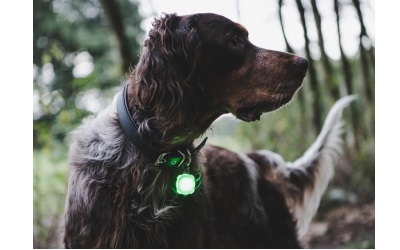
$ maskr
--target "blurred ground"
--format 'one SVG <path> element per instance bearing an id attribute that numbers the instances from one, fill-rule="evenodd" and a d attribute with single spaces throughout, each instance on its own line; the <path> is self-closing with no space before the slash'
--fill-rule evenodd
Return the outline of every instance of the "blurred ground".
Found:
<path id="1" fill-rule="evenodd" d="M 320 215 L 318 220 L 314 219 L 309 231 L 303 239 L 303 246 L 306 248 L 328 249 L 337 248 L 375 248 L 375 202 L 353 205 L 342 205 L 331 209 L 324 212 Z"/>

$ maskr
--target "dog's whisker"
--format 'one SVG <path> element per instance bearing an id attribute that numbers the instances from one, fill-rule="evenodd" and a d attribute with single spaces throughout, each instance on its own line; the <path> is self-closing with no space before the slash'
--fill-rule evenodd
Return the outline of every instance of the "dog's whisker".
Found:
<path id="1" fill-rule="evenodd" d="M 278 86 L 277 86 L 272 94 L 272 96 L 274 96 L 276 91 L 278 90 L 282 83 L 283 82 L 279 82 Z"/>

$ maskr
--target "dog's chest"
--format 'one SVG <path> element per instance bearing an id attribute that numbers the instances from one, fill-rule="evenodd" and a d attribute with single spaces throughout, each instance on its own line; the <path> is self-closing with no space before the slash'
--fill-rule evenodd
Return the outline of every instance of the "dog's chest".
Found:
<path id="1" fill-rule="evenodd" d="M 203 193 L 203 189 L 201 186 L 193 195 L 189 195 L 185 197 L 181 197 L 173 202 L 160 209 L 159 211 L 167 210 L 158 216 L 154 216 L 154 212 L 150 208 L 141 208 L 139 213 L 139 209 L 133 207 L 129 214 L 129 224 L 130 231 L 138 241 L 138 248 L 206 248 L 211 247 L 211 218 L 209 213 L 210 209 Z"/>

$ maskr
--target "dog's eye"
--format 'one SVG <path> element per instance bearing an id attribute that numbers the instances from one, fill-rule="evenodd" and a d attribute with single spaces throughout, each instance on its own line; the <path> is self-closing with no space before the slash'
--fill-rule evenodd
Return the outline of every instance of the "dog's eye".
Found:
<path id="1" fill-rule="evenodd" d="M 229 45 L 234 46 L 232 47 L 237 47 L 241 44 L 241 40 L 237 37 L 234 37 L 231 41 L 230 39 Z"/>

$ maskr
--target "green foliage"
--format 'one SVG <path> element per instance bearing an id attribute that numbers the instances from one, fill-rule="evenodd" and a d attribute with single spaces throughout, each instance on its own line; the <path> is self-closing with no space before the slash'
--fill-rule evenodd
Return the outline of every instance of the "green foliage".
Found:
<path id="1" fill-rule="evenodd" d="M 249 124 L 245 123 L 240 123 L 236 131 L 237 135 L 241 133 L 242 137 L 251 138 L 251 149 L 267 149 L 281 154 L 285 159 L 290 161 L 294 160 L 303 154 L 303 153 L 316 138 L 316 134 L 315 134 L 311 124 L 311 119 L 305 119 L 306 114 L 302 113 L 299 102 L 298 96 L 296 96 L 293 101 L 293 102 L 277 111 L 263 115 L 260 121 Z"/>
<path id="2" fill-rule="evenodd" d="M 352 244 L 349 248 L 356 249 L 375 249 L 375 239 L 373 238 L 369 239 L 366 239 L 362 241 Z"/>
<path id="3" fill-rule="evenodd" d="M 33 80 L 34 94 L 34 148 L 40 148 L 46 146 L 51 147 L 52 140 L 63 141 L 66 135 L 70 131 L 80 122 L 83 117 L 92 112 L 96 112 L 79 103 L 79 99 L 88 99 L 84 92 L 95 89 L 108 90 L 120 85 L 126 78 L 121 62 L 118 56 L 117 45 L 108 25 L 108 22 L 98 0 L 79 1 L 65 0 L 38 0 L 33 2 L 33 60 L 34 76 Z M 137 5 L 129 1 L 117 1 L 121 8 L 122 20 L 125 25 L 125 34 L 130 42 L 133 55 L 138 55 L 140 47 L 138 42 L 143 35 L 140 25 L 141 18 L 139 14 Z M 130 63 L 135 66 L 138 58 L 134 56 L 135 60 Z M 103 97 L 102 91 L 99 98 Z"/>
<path id="4" fill-rule="evenodd" d="M 374 138 L 370 138 L 364 141 L 358 154 L 355 153 L 349 156 L 350 161 L 353 165 L 353 169 L 352 176 L 349 188 L 352 192 L 356 193 L 361 200 L 371 201 L 375 199 L 375 143 Z"/>
<path id="5" fill-rule="evenodd" d="M 63 213 L 66 190 L 67 184 L 68 164 L 64 153 L 64 157 L 58 156 L 53 156 L 44 150 L 40 151 L 35 150 L 33 154 L 33 162 L 34 166 L 33 173 L 33 205 L 34 209 L 33 214 L 33 238 L 34 248 L 52 248 L 59 247 L 57 239 L 59 235 L 60 219 Z M 59 145 L 61 150 L 65 152 L 67 150 L 65 146 Z"/>

